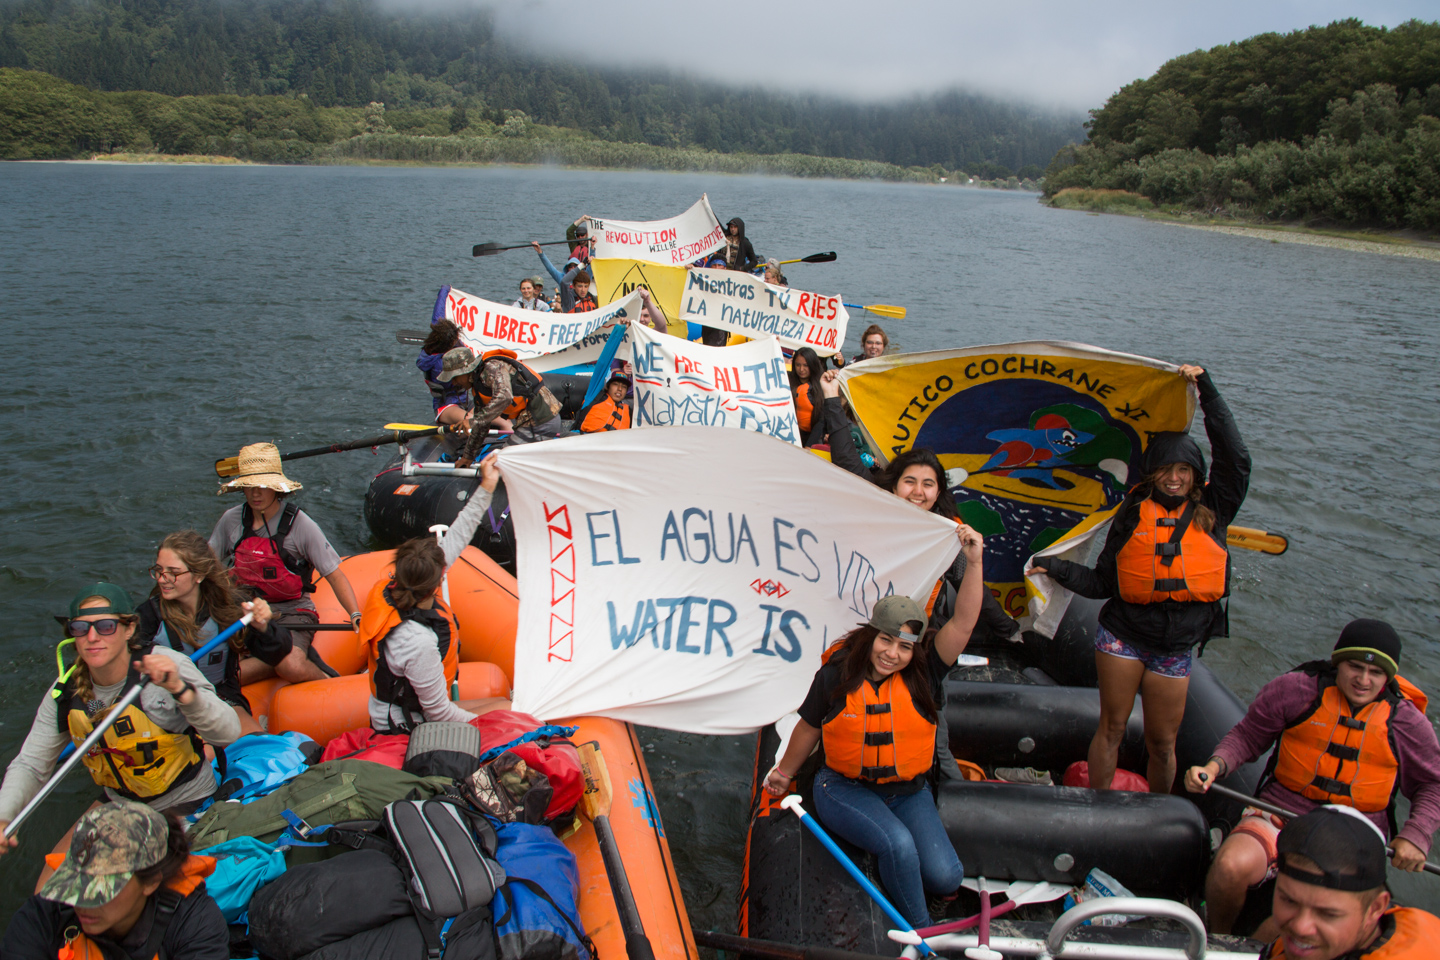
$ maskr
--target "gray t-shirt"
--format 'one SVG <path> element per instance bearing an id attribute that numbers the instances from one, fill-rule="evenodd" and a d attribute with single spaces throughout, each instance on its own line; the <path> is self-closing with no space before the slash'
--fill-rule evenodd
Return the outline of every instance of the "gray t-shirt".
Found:
<path id="1" fill-rule="evenodd" d="M 340 557 L 319 527 L 304 511 L 300 510 L 281 547 L 281 552 L 290 564 L 298 567 L 303 561 L 313 565 L 318 576 L 327 577 L 339 567 Z M 244 504 L 239 504 L 225 511 L 217 523 L 209 540 L 210 545 L 222 562 L 228 562 L 240 538 L 241 516 Z M 277 513 L 275 519 L 268 523 L 272 536 L 282 514 Z"/>

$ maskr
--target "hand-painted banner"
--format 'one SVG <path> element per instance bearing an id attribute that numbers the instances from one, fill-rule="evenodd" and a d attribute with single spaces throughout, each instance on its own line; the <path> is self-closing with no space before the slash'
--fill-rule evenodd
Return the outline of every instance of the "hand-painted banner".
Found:
<path id="1" fill-rule="evenodd" d="M 710 207 L 707 196 L 704 196 L 681 215 L 663 220 L 637 222 L 588 218 L 589 228 L 596 241 L 593 256 L 597 258 L 623 258 L 675 266 L 683 266 L 726 246 L 724 231 Z"/>
<path id="2" fill-rule="evenodd" d="M 627 259 L 591 259 L 591 265 L 595 283 L 595 295 L 597 303 L 608 304 L 632 294 L 639 286 L 648 289 L 654 300 L 665 312 L 669 333 L 684 338 L 688 324 L 680 318 L 681 294 L 685 285 L 686 269 Z"/>
<path id="3" fill-rule="evenodd" d="M 688 272 L 680 313 L 681 319 L 755 338 L 772 335 L 789 348 L 811 347 L 819 356 L 826 357 L 836 354 L 845 339 L 848 314 L 839 296 L 828 296 L 765 283 L 760 279 L 741 272 L 695 268 Z"/>
<path id="4" fill-rule="evenodd" d="M 692 425 L 737 428 L 765 434 L 800 446 L 801 439 L 784 359 L 778 341 L 772 337 L 730 347 L 710 347 L 655 332 L 639 324 L 631 324 L 635 402 L 633 426 L 669 426 Z"/>
<path id="5" fill-rule="evenodd" d="M 923 603 L 958 551 L 956 527 L 806 453 L 745 431 L 677 427 L 635 429 L 505 448 L 498 454 L 518 540 L 519 609 L 513 697 L 515 709 L 546 718 L 594 715 L 707 735 L 752 732 L 799 707 L 827 645 L 868 619 L 873 604 L 886 595 L 906 594 Z M 685 483 L 669 487 L 645 480 L 675 475 L 679 464 Z"/>
<path id="6" fill-rule="evenodd" d="M 567 314 L 530 311 L 487 301 L 447 286 L 440 289 L 435 314 L 453 322 L 460 328 L 463 344 L 479 354 L 496 349 L 513 350 L 521 360 L 566 352 L 573 354 L 558 366 L 595 360 L 606 335 L 602 330 L 616 320 L 637 318 L 642 301 L 636 293 L 594 311 Z M 586 344 L 587 339 L 595 341 L 593 348 Z M 578 357 L 582 353 L 592 354 L 585 358 Z"/>
<path id="7" fill-rule="evenodd" d="M 1173 364 L 1068 342 L 1030 342 L 875 358 L 841 372 L 842 386 L 873 451 L 886 460 L 914 447 L 933 449 L 943 464 L 962 519 L 985 535 L 986 582 L 1008 612 L 1030 628 L 1051 636 L 1068 604 L 1069 593 L 1045 578 L 1027 581 L 1022 573 L 1032 555 L 1077 558 L 1098 527 L 1108 520 L 1138 473 L 1144 448 L 1154 433 L 1189 429 L 1196 398 Z"/>

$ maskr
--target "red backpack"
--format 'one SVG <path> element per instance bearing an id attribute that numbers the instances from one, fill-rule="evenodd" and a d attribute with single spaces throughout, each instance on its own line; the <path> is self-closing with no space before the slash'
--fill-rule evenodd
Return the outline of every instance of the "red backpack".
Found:
<path id="1" fill-rule="evenodd" d="M 294 600 L 315 589 L 312 584 L 313 566 L 303 562 L 297 570 L 287 562 L 282 551 L 283 543 L 298 516 L 299 508 L 292 504 L 285 504 L 273 535 L 268 536 L 252 529 L 254 515 L 248 503 L 242 506 L 239 535 L 233 551 L 233 571 L 237 581 L 254 589 L 268 601 L 279 602 Z"/>
<path id="2" fill-rule="evenodd" d="M 486 762 L 485 766 L 509 767 L 511 757 L 518 758 L 531 770 L 543 773 L 553 794 L 544 811 L 544 822 L 551 825 L 568 824 L 584 792 L 584 779 L 577 749 L 569 738 L 544 732 L 545 724 L 528 714 L 509 710 L 490 711 L 470 722 L 480 730 L 482 758 L 499 748 L 500 753 Z M 543 731 L 539 738 L 519 743 L 514 742 L 535 731 Z"/>

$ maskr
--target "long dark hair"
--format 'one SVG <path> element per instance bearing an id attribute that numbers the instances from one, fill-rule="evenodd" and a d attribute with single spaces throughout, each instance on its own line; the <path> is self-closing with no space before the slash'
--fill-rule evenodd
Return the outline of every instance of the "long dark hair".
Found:
<path id="1" fill-rule="evenodd" d="M 174 814 L 165 814 L 168 829 L 166 853 L 158 863 L 135 871 L 134 876 L 140 883 L 142 887 L 159 880 L 162 884 L 172 879 L 180 873 L 189 856 L 190 849 L 183 822 Z"/>
<path id="2" fill-rule="evenodd" d="M 885 489 L 894 494 L 902 475 L 909 467 L 918 465 L 930 468 L 935 473 L 938 487 L 937 497 L 929 512 L 953 520 L 957 518 L 957 508 L 946 478 L 946 471 L 936 455 L 929 448 L 916 448 L 905 452 L 891 460 L 880 475 L 878 482 Z"/>
<path id="3" fill-rule="evenodd" d="M 422 351 L 427 354 L 442 354 L 460 344 L 460 332 L 458 326 L 449 320 L 441 320 L 433 325 L 422 346 Z"/>
<path id="4" fill-rule="evenodd" d="M 842 636 L 838 641 L 839 647 L 831 656 L 841 661 L 841 678 L 831 696 L 832 702 L 842 702 L 866 680 L 873 644 L 880 631 L 873 626 L 863 625 Z M 910 662 L 899 672 L 919 713 L 928 721 L 937 722 L 938 710 L 933 693 L 929 664 L 929 652 L 936 631 L 927 631 L 921 641 L 915 644 Z"/>
<path id="5" fill-rule="evenodd" d="M 402 543 L 395 553 L 394 573 L 390 588 L 390 600 L 397 610 L 403 611 L 418 607 L 420 603 L 433 596 L 442 581 L 446 569 L 444 552 L 434 537 L 417 537 Z"/>
<path id="6" fill-rule="evenodd" d="M 811 347 L 802 347 L 793 352 L 791 368 L 789 372 L 789 380 L 792 391 L 800 385 L 801 381 L 795 371 L 794 366 L 794 358 L 802 359 L 806 362 L 808 371 L 808 378 L 804 381 L 818 391 L 822 373 L 824 369 L 818 356 Z"/>
<path id="7" fill-rule="evenodd" d="M 1208 534 L 1213 532 L 1217 518 L 1214 512 L 1201 502 L 1205 482 L 1192 467 L 1192 473 L 1195 478 L 1186 497 L 1196 505 L 1192 522 L 1195 527 Z M 1147 499 L 1156 491 L 1158 482 L 1172 464 L 1166 464 L 1145 477 L 1132 489 L 1131 494 L 1137 502 Z"/>

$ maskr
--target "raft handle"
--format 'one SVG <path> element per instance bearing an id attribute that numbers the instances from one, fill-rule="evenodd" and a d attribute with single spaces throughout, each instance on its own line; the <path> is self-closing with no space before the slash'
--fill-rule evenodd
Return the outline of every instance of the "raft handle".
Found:
<path id="1" fill-rule="evenodd" d="M 417 464 L 413 462 L 411 453 L 407 447 L 402 468 L 402 475 L 406 477 L 415 476 L 440 476 L 473 478 L 479 475 L 479 467 L 458 468 L 452 464 Z"/>
<path id="2" fill-rule="evenodd" d="M 1045 942 L 1046 956 L 1063 958 L 1066 938 L 1078 927 L 1093 917 L 1116 914 L 1124 914 L 1176 920 L 1186 927 L 1190 940 L 1183 954 L 1190 960 L 1202 960 L 1206 956 L 1207 936 L 1203 923 L 1193 910 L 1179 902 L 1152 898 L 1099 897 L 1076 905 L 1064 913 L 1053 924 Z"/>

